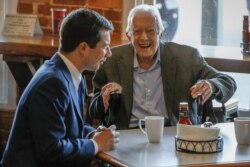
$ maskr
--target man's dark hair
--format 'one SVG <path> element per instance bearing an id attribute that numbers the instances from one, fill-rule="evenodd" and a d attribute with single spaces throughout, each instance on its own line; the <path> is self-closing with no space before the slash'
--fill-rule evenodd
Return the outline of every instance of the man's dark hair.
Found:
<path id="1" fill-rule="evenodd" d="M 100 40 L 100 38 L 99 29 L 103 29 L 111 31 L 113 30 L 113 26 L 112 23 L 107 20 L 107 19 L 96 12 L 92 10 L 84 8 L 80 8 L 80 9 L 75 10 L 68 14 L 63 20 L 60 30 L 60 45 L 59 50 L 67 53 L 72 51 L 82 42 L 86 42 L 93 49 Z"/>

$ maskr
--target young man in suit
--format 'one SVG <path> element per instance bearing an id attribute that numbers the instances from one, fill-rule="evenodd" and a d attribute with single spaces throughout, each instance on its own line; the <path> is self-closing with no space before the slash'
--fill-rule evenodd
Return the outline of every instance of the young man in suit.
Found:
<path id="1" fill-rule="evenodd" d="M 113 92 L 121 93 L 120 106 L 112 112 L 113 121 L 119 129 L 138 128 L 138 120 L 149 115 L 160 115 L 165 117 L 165 125 L 177 125 L 179 114 L 178 106 L 181 101 L 185 101 L 189 103 L 189 115 L 193 125 L 198 123 L 197 107 L 195 100 L 198 95 L 202 95 L 203 104 L 209 99 L 215 98 L 219 102 L 226 102 L 234 93 L 236 89 L 236 84 L 233 78 L 227 75 L 221 73 L 207 64 L 203 57 L 199 54 L 198 50 L 189 46 L 181 45 L 171 42 L 165 42 L 160 40 L 164 29 L 160 15 L 158 10 L 155 6 L 143 4 L 144 5 L 138 5 L 130 11 L 127 21 L 126 35 L 131 43 L 112 48 L 112 55 L 96 72 L 93 79 L 94 95 L 90 108 L 90 112 L 91 116 L 103 120 L 109 107 L 110 94 Z"/>
<path id="2" fill-rule="evenodd" d="M 23 93 L 18 105 L 8 141 L 1 162 L 4 167 L 16 167 L 20 166 L 27 167 L 48 167 L 52 166 L 69 167 L 79 167 L 88 166 L 98 152 L 113 149 L 115 144 L 118 140 L 118 136 L 110 128 L 100 128 L 96 131 L 93 127 L 84 123 L 83 109 L 83 104 L 85 92 L 84 78 L 82 78 L 82 72 L 86 70 L 95 70 L 107 57 L 111 56 L 110 45 L 110 34 L 113 29 L 112 24 L 105 18 L 92 10 L 84 9 L 79 9 L 71 12 L 63 21 L 60 31 L 60 42 L 59 51 L 49 60 L 44 63 L 36 73 Z"/>

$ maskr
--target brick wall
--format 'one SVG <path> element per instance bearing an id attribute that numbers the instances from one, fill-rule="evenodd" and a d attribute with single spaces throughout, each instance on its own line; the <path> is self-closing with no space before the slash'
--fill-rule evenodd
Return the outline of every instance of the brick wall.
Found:
<path id="1" fill-rule="evenodd" d="M 108 19 L 113 23 L 115 29 L 113 35 L 113 37 L 117 38 L 121 38 L 122 28 L 122 18 L 123 0 L 18 0 L 17 13 L 28 14 L 34 14 L 38 15 L 40 24 L 45 34 L 51 34 L 51 14 L 50 9 L 53 8 L 65 8 L 69 11 L 71 11 L 75 9 L 83 7 L 91 9 L 96 11 L 104 16 Z"/>

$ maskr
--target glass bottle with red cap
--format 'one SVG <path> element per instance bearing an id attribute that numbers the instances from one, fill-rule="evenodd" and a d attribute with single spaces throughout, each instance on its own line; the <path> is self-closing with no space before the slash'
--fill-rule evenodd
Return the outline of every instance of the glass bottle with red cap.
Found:
<path id="1" fill-rule="evenodd" d="M 180 102 L 179 105 L 179 124 L 181 124 L 192 125 L 192 123 L 189 118 L 189 107 L 187 102 Z"/>

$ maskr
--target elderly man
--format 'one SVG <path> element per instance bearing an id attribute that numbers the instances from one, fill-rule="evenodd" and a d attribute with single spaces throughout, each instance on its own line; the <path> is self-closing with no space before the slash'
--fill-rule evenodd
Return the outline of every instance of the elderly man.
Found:
<path id="1" fill-rule="evenodd" d="M 210 99 L 214 98 L 220 102 L 226 102 L 234 93 L 236 89 L 236 84 L 233 78 L 227 75 L 221 73 L 212 67 L 208 65 L 204 59 L 195 48 L 170 42 L 161 42 L 160 40 L 164 29 L 160 15 L 156 7 L 146 4 L 137 6 L 130 11 L 127 21 L 126 35 L 131 43 L 119 46 L 112 49 L 113 56 L 110 58 L 97 70 L 93 79 L 94 95 L 90 108 L 90 112 L 91 116 L 103 120 L 109 107 L 110 94 L 113 92 L 121 93 L 120 104 L 118 108 L 113 112 L 114 122 L 119 129 L 135 128 L 138 127 L 138 120 L 148 115 L 160 115 L 165 117 L 165 125 L 176 125 L 179 115 L 178 106 L 181 101 L 188 101 L 190 111 L 189 113 L 192 124 L 197 124 L 198 119 L 197 108 L 195 101 L 198 95 L 202 95 L 203 103 Z"/>

